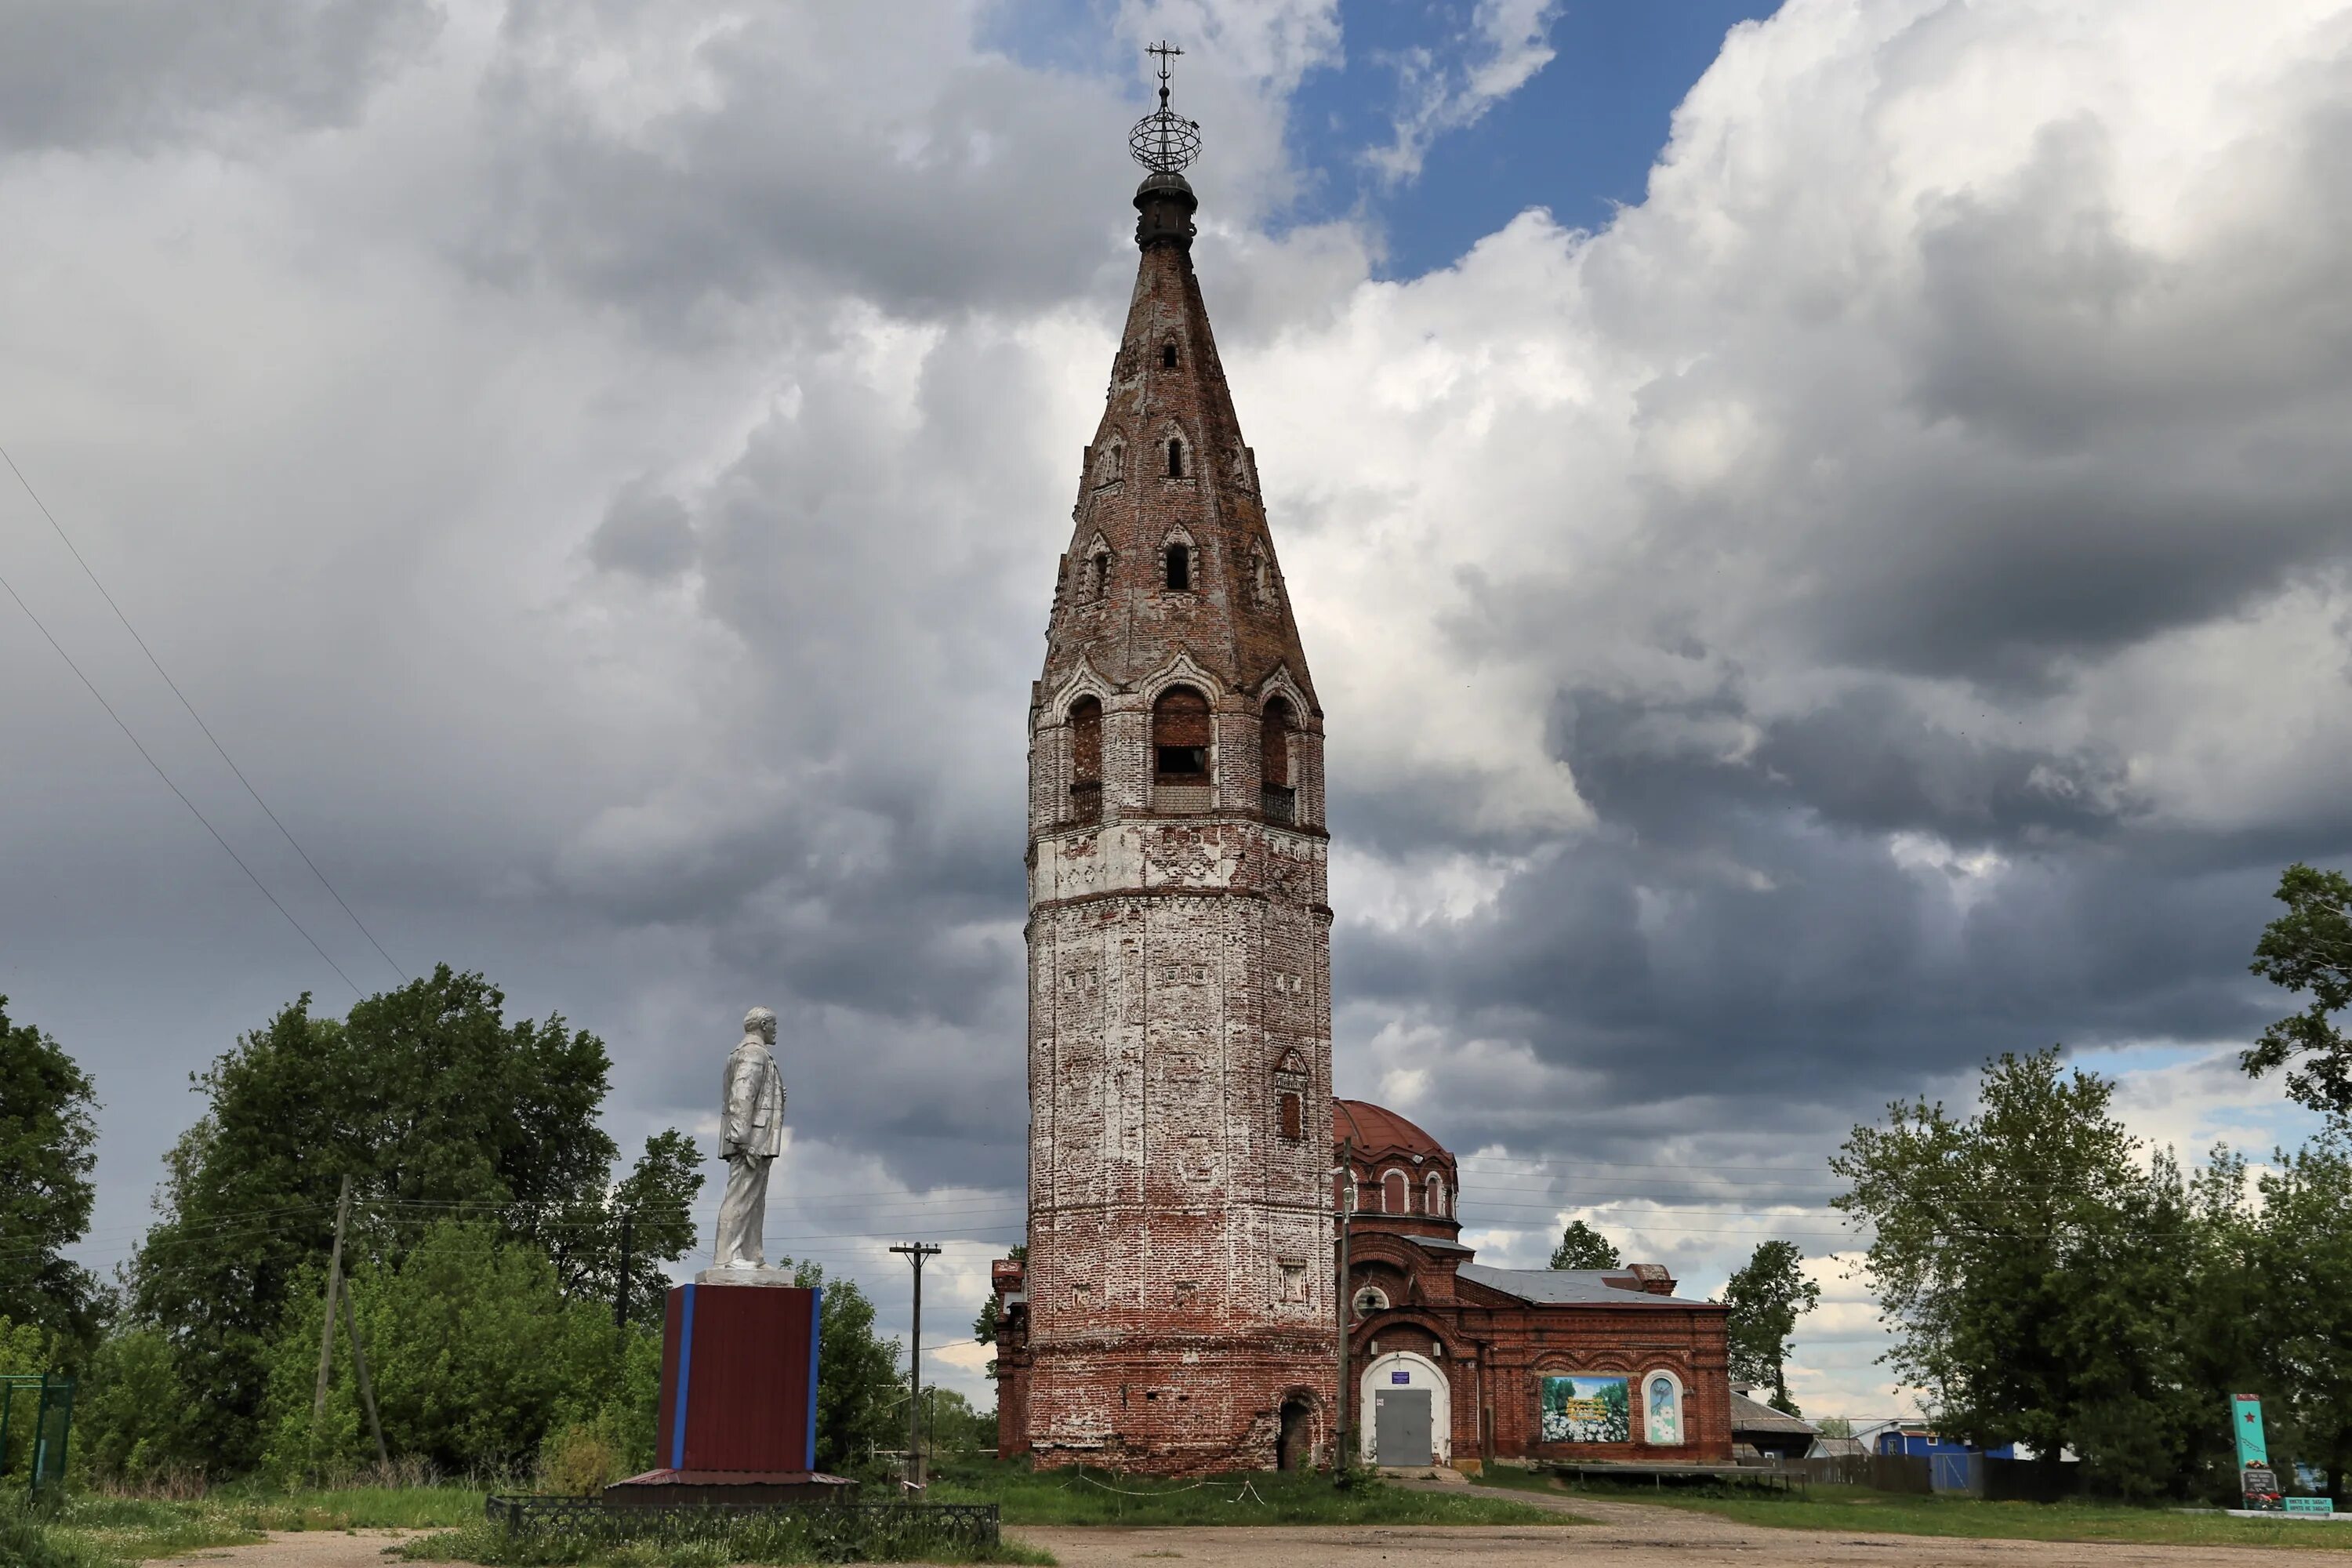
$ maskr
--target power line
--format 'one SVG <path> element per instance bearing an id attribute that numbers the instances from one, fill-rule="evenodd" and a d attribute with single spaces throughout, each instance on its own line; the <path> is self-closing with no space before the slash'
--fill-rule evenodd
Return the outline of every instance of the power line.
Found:
<path id="1" fill-rule="evenodd" d="M 139 739 L 5 578 L 0 576 L 0 584 L 129 740 L 147 763 L 182 802 L 268 901 L 359 997 L 365 994 L 301 923 L 280 902 L 191 800 L 158 764 Z"/>
<path id="2" fill-rule="evenodd" d="M 411 977 L 392 958 L 260 795 L 135 628 L 5 448 L 0 446 L 0 460 L 5 460 L 19 483 L 159 675 L 236 777 L 320 883 L 404 984 Z"/>

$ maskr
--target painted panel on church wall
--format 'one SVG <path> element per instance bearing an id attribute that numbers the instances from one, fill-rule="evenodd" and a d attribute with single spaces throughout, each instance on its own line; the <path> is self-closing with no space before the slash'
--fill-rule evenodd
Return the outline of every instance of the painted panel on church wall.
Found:
<path id="1" fill-rule="evenodd" d="M 1625 1443 L 1631 1438 L 1630 1403 L 1626 1378 L 1620 1376 L 1546 1375 L 1540 1381 L 1541 1439 L 1546 1442 L 1596 1443 Z"/>

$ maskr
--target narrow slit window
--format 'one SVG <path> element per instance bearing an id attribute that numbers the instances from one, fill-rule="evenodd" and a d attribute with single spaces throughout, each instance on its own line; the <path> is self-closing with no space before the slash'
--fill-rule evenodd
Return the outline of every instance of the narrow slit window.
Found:
<path id="1" fill-rule="evenodd" d="M 1172 342 L 1163 345 L 1161 360 L 1163 368 L 1174 368 L 1177 363 L 1177 348 Z"/>
<path id="2" fill-rule="evenodd" d="M 1303 1115 L 1303 1096 L 1296 1091 L 1284 1091 L 1278 1097 L 1279 1117 L 1279 1134 L 1285 1141 L 1298 1142 L 1304 1138 Z"/>
<path id="3" fill-rule="evenodd" d="M 1192 550 L 1182 542 L 1171 542 L 1167 547 L 1165 556 L 1165 586 L 1176 591 L 1191 591 L 1192 583 Z"/>
<path id="4" fill-rule="evenodd" d="M 1111 563 L 1110 553 L 1106 551 L 1097 552 L 1093 559 L 1093 571 L 1089 598 L 1099 599 L 1107 593 Z"/>
<path id="5" fill-rule="evenodd" d="M 1181 438 L 1171 437 L 1167 445 L 1167 475 L 1172 479 L 1182 479 L 1185 475 L 1185 457 L 1183 444 Z"/>

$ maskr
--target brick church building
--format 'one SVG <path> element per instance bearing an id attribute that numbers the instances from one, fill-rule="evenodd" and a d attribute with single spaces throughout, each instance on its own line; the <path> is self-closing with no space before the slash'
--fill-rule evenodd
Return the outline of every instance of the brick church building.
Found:
<path id="1" fill-rule="evenodd" d="M 1087 1463 L 1166 1473 L 1328 1463 L 1334 1441 L 1340 1301 L 1334 1265 L 1339 1193 L 1364 1199 L 1349 1222 L 1353 1427 L 1389 1457 L 1401 1413 L 1424 1412 L 1432 1458 L 1546 1452 L 1543 1431 L 1625 1451 L 1728 1455 L 1721 1309 L 1674 1300 L 1646 1273 L 1638 1282 L 1478 1268 L 1456 1237 L 1453 1158 L 1402 1118 L 1348 1101 L 1336 1113 L 1357 1131 L 1358 1180 L 1336 1180 L 1322 716 L 1190 254 L 1197 200 L 1181 173 L 1198 140 L 1168 109 L 1163 68 L 1160 109 L 1132 139 L 1150 172 L 1135 194 L 1139 268 L 1098 428 L 1087 450 L 1029 715 L 1029 1238 L 1025 1264 L 998 1264 L 1000 1450 L 1046 1465 Z M 1625 1379 L 1656 1370 L 1684 1437 L 1661 1445 Z"/>

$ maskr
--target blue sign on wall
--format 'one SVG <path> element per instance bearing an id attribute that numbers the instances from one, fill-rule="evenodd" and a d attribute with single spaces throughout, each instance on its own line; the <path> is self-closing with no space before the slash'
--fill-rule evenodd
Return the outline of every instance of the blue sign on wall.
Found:
<path id="1" fill-rule="evenodd" d="M 1410 1381 L 1410 1371 L 1397 1370 L 1391 1373 L 1391 1381 L 1392 1384 L 1407 1384 Z"/>

